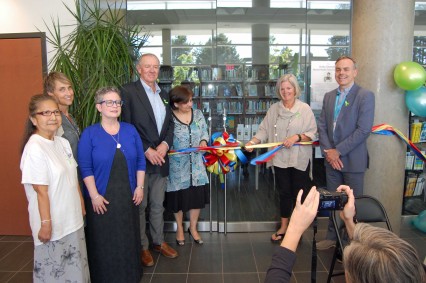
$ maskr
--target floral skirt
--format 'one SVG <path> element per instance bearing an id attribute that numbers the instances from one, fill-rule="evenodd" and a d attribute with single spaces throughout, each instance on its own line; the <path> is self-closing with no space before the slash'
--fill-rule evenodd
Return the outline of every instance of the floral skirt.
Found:
<path id="1" fill-rule="evenodd" d="M 35 246 L 34 253 L 34 259 L 33 282 L 56 282 L 90 282 L 90 278 L 88 261 L 86 247 L 86 243 L 84 231 L 84 227 L 81 227 L 80 229 L 56 241 L 50 241 L 45 244 Z"/>

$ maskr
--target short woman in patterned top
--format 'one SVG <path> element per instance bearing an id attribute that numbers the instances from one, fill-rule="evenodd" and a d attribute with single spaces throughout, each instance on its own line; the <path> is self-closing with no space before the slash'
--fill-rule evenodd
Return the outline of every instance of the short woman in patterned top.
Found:
<path id="1" fill-rule="evenodd" d="M 194 152 L 194 153 L 174 155 L 170 156 L 170 170 L 165 199 L 165 208 L 174 213 L 177 225 L 176 238 L 176 243 L 181 246 L 185 245 L 183 223 L 183 213 L 189 211 L 190 225 L 188 229 L 188 234 L 193 238 L 195 243 L 202 244 L 203 242 L 198 233 L 197 229 L 197 225 L 200 209 L 205 207 L 209 202 L 208 179 L 205 167 L 202 158 L 202 153 Z M 173 112 L 174 128 L 173 149 L 179 149 L 200 146 L 207 146 L 208 135 L 207 130 L 207 125 L 201 111 L 192 109 L 193 102 L 192 101 L 193 94 L 191 90 L 182 86 L 176 86 L 169 92 L 170 98 L 170 104 Z"/>

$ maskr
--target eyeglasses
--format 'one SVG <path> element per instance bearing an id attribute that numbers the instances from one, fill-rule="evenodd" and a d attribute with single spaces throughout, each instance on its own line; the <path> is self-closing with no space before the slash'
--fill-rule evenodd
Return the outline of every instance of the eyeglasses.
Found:
<path id="1" fill-rule="evenodd" d="M 105 100 L 98 103 L 99 104 L 105 103 L 106 106 L 111 107 L 115 104 L 117 107 L 121 107 L 124 103 L 124 101 L 122 100 Z"/>
<path id="2" fill-rule="evenodd" d="M 60 110 L 56 109 L 58 110 L 49 111 L 51 110 L 48 110 L 34 113 L 38 115 L 46 116 L 50 117 L 53 113 L 56 116 L 60 116 L 61 114 Z"/>

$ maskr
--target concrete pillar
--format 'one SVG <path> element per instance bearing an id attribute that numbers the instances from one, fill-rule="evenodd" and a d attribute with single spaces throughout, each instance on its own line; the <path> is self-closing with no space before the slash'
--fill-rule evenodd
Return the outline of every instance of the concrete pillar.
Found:
<path id="1" fill-rule="evenodd" d="M 253 64 L 269 64 L 269 24 L 252 24 L 252 60 Z"/>
<path id="2" fill-rule="evenodd" d="M 169 29 L 162 29 L 162 54 L 163 60 L 162 65 L 170 65 L 172 64 L 171 59 L 171 30 Z"/>
<path id="3" fill-rule="evenodd" d="M 408 133 L 408 111 L 405 105 L 404 92 L 395 85 L 393 78 L 393 71 L 396 65 L 404 61 L 412 61 L 414 22 L 414 0 L 357 0 L 353 2 L 352 38 L 352 56 L 357 60 L 359 72 L 355 82 L 374 92 L 376 101 L 374 125 L 386 123 L 398 129 L 404 133 Z M 370 168 L 366 173 L 364 193 L 378 198 L 384 205 L 391 221 L 394 232 L 399 233 L 402 208 L 404 182 L 406 145 L 396 137 L 390 136 L 371 135 L 368 141 L 368 145 L 370 157 Z"/>

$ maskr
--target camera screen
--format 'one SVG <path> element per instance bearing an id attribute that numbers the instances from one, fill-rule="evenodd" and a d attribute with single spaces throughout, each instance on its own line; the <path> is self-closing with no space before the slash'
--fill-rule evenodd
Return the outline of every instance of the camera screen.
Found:
<path id="1" fill-rule="evenodd" d="M 334 209 L 335 207 L 335 200 L 332 200 L 328 201 L 322 201 L 321 200 L 320 205 L 319 209 Z"/>

